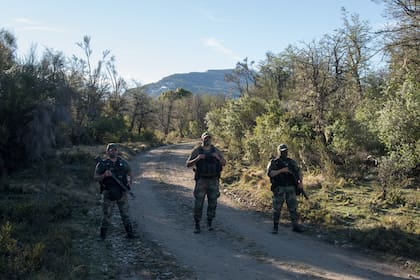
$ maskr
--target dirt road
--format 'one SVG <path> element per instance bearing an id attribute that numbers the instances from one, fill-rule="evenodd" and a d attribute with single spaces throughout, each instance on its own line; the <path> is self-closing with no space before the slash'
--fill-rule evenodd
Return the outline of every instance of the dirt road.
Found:
<path id="1" fill-rule="evenodd" d="M 192 211 L 193 201 L 192 192 L 194 184 L 193 171 L 185 167 L 185 162 L 193 146 L 192 144 L 180 144 L 151 150 L 138 156 L 131 162 L 134 172 L 138 176 L 134 187 L 135 199 L 131 201 L 131 213 L 137 225 L 137 230 L 145 237 L 160 245 L 166 254 L 173 256 L 182 267 L 190 271 L 193 279 L 394 279 L 418 279 L 392 265 L 378 262 L 351 251 L 325 244 L 308 236 L 291 232 L 290 227 L 282 226 L 278 235 L 271 234 L 271 221 L 265 216 L 244 210 L 222 195 L 219 200 L 216 218 L 214 222 L 215 230 L 209 231 L 204 227 L 200 234 L 194 234 Z M 132 275 L 131 279 L 142 279 L 140 275 Z"/>

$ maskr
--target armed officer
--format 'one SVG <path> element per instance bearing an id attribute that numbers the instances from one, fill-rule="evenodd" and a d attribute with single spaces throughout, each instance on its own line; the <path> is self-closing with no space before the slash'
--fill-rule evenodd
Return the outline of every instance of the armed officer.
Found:
<path id="1" fill-rule="evenodd" d="M 273 234 L 277 234 L 281 211 L 284 201 L 286 201 L 292 224 L 292 230 L 296 232 L 301 232 L 303 231 L 298 222 L 297 203 L 295 186 L 296 187 L 301 190 L 303 189 L 302 184 L 302 173 L 296 162 L 288 157 L 288 149 L 286 144 L 280 144 L 277 149 L 278 157 L 270 161 L 267 167 L 267 174 L 270 178 L 271 184 L 272 184 L 271 189 L 273 193 Z"/>
<path id="2" fill-rule="evenodd" d="M 196 182 L 193 194 L 195 199 L 194 206 L 194 221 L 195 225 L 194 229 L 194 233 L 201 233 L 200 222 L 202 216 L 204 200 L 207 195 L 208 204 L 207 211 L 207 224 L 209 232 L 213 230 L 212 222 L 216 214 L 217 200 L 220 195 L 219 188 L 219 180 L 222 167 L 227 163 L 222 152 L 211 143 L 212 136 L 208 132 L 204 132 L 201 137 L 202 144 L 195 148 L 187 160 L 186 165 L 188 167 L 194 167 L 195 174 L 194 178 Z"/>
<path id="3" fill-rule="evenodd" d="M 101 183 L 102 203 L 103 216 L 102 218 L 100 230 L 100 236 L 103 241 L 105 239 L 110 223 L 113 205 L 116 203 L 118 207 L 128 238 L 135 238 L 129 216 L 129 209 L 127 193 L 132 185 L 133 176 L 132 175 L 130 165 L 123 159 L 118 156 L 119 153 L 117 144 L 111 143 L 106 146 L 107 159 L 99 161 L 95 168 L 94 179 Z"/>

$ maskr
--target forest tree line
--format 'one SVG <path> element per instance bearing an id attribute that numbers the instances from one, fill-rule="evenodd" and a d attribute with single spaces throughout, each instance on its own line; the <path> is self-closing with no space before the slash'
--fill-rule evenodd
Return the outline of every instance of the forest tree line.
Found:
<path id="1" fill-rule="evenodd" d="M 197 96 L 183 89 L 164 92 L 157 99 L 147 95 L 139 82 L 134 81 L 135 86 L 128 89 L 128 83 L 119 75 L 115 66 L 115 57 L 107 50 L 103 51 L 100 60 L 94 62 L 92 58 L 94 54 L 91 37 L 85 36 L 81 42 L 77 43 L 81 51 L 81 56 L 64 57 L 63 53 L 47 49 L 39 59 L 36 55 L 36 48 L 31 49 L 27 57 L 21 60 L 16 57 L 17 46 L 15 36 L 6 30 L 0 29 L 0 135 L 0 165 L 10 172 L 27 165 L 34 161 L 42 161 L 55 154 L 56 149 L 82 144 L 89 145 L 110 142 L 145 141 L 156 141 L 177 135 L 181 137 L 196 135 L 205 129 L 205 114 L 215 106 L 220 106 L 225 101 L 225 96 Z"/>
<path id="2" fill-rule="evenodd" d="M 266 58 L 255 66 L 255 62 L 246 59 L 237 63 L 234 73 L 226 80 L 236 83 L 242 94 L 240 98 L 228 101 L 226 105 L 207 114 L 206 121 L 210 130 L 220 137 L 228 148 L 229 159 L 263 168 L 271 157 L 276 155 L 276 146 L 282 142 L 290 144 L 291 155 L 298 160 L 307 171 L 319 172 L 332 179 L 342 177 L 349 181 L 362 179 L 370 165 L 374 165 L 379 182 L 384 188 L 384 197 L 386 186 L 418 188 L 419 183 L 420 161 L 420 94 L 419 90 L 420 52 L 420 14 L 418 1 L 386 0 L 388 24 L 378 32 L 372 32 L 371 26 L 357 16 L 342 9 L 342 26 L 318 39 L 298 46 L 291 45 L 279 54 L 267 53 Z M 378 54 L 381 54 L 382 67 L 378 67 Z"/>
<path id="3" fill-rule="evenodd" d="M 226 76 L 226 81 L 236 84 L 241 93 L 240 98 L 230 99 L 224 96 L 196 95 L 184 89 L 164 92 L 157 99 L 148 96 L 139 83 L 133 88 L 119 75 L 115 65 L 115 57 L 106 49 L 98 61 L 93 61 L 93 44 L 90 37 L 86 35 L 79 44 L 81 56 L 64 57 L 63 53 L 47 49 L 39 59 L 33 49 L 24 60 L 16 56 L 17 44 L 14 35 L 5 29 L 0 30 L 0 164 L 11 172 L 34 161 L 47 159 L 58 148 L 73 145 L 146 140 L 153 141 L 175 137 L 197 137 L 206 129 L 210 130 L 224 146 L 229 160 L 242 164 L 265 165 L 280 142 L 288 142 L 292 155 L 308 170 L 318 170 L 332 177 L 344 171 L 347 177 L 359 172 L 368 155 L 372 156 L 378 166 L 378 177 L 384 185 L 400 185 L 409 186 L 418 183 L 420 150 L 419 37 L 419 6 L 416 0 L 384 0 L 388 8 L 387 15 L 392 24 L 373 34 L 371 26 L 356 15 L 342 11 L 343 23 L 333 33 L 303 44 L 293 45 L 278 53 L 268 52 L 263 60 L 257 63 L 245 59 L 237 63 L 234 74 Z M 383 67 L 377 68 L 378 54 L 382 55 Z"/>

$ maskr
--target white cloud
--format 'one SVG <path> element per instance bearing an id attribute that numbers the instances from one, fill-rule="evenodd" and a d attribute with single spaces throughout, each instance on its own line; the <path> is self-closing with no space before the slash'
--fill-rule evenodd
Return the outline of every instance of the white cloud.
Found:
<path id="1" fill-rule="evenodd" d="M 27 27 L 23 27 L 17 28 L 17 30 L 26 31 L 38 31 L 55 32 L 60 33 L 65 32 L 64 30 L 57 28 L 45 26 L 25 26 Z"/>
<path id="2" fill-rule="evenodd" d="M 237 55 L 230 49 L 224 46 L 221 42 L 214 38 L 204 38 L 203 41 L 204 45 L 213 49 L 224 54 L 229 56 L 233 59 L 235 60 L 239 60 L 240 59 L 238 55 Z"/>
<path id="3" fill-rule="evenodd" d="M 16 24 L 20 25 L 16 27 L 16 30 L 25 31 L 38 31 L 55 32 L 62 33 L 60 32 L 65 32 L 65 30 L 54 27 L 51 27 L 36 21 L 26 18 L 14 18 L 13 20 Z"/>
<path id="4" fill-rule="evenodd" d="M 31 20 L 32 19 L 24 18 L 14 18 L 13 21 L 18 23 L 27 24 L 37 24 L 36 22 Z"/>

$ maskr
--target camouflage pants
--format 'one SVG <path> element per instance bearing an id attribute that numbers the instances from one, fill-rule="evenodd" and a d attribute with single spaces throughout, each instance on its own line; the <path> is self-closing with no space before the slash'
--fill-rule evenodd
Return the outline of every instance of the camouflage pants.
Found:
<path id="1" fill-rule="evenodd" d="M 126 226 L 130 223 L 129 212 L 128 197 L 126 191 L 123 195 L 121 199 L 114 201 L 109 200 L 108 191 L 105 190 L 102 195 L 102 205 L 103 215 L 101 223 L 101 227 L 103 228 L 107 228 L 110 226 L 111 222 L 111 217 L 113 208 L 115 204 L 117 204 L 123 224 Z"/>
<path id="2" fill-rule="evenodd" d="M 196 183 L 194 190 L 195 203 L 194 204 L 194 220 L 201 220 L 203 209 L 204 200 L 207 195 L 208 206 L 207 209 L 207 219 L 213 219 L 216 214 L 217 200 L 220 195 L 219 188 L 219 178 L 215 177 L 216 178 L 197 178 Z"/>
<path id="3" fill-rule="evenodd" d="M 273 218 L 274 222 L 278 222 L 280 218 L 281 210 L 285 200 L 290 214 L 290 218 L 293 224 L 297 223 L 298 218 L 297 209 L 297 200 L 294 186 L 281 186 L 276 188 L 276 189 L 273 193 Z"/>

